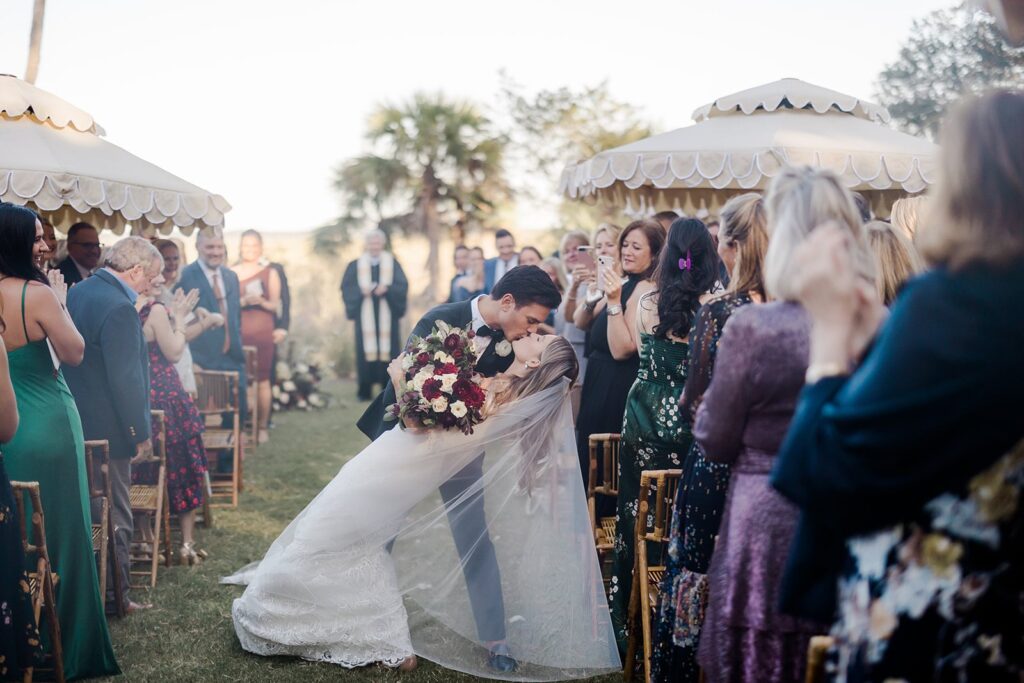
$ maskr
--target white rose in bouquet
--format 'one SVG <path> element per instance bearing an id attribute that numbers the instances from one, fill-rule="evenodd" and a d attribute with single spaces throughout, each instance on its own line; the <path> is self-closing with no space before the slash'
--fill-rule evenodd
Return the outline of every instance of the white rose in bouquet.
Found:
<path id="1" fill-rule="evenodd" d="M 433 377 L 433 366 L 427 366 L 414 376 L 411 382 L 412 388 L 417 392 L 421 392 L 425 381 Z"/>
<path id="2" fill-rule="evenodd" d="M 460 400 L 454 402 L 450 405 L 450 409 L 453 416 L 460 418 L 464 416 L 467 412 L 467 408 L 464 402 Z"/>
<path id="3" fill-rule="evenodd" d="M 454 358 L 450 355 L 442 351 L 437 351 L 434 356 L 434 360 L 439 362 L 443 364 L 454 364 Z"/>
<path id="4" fill-rule="evenodd" d="M 451 393 L 453 389 L 454 385 L 458 378 L 458 375 L 454 374 L 446 374 L 441 376 L 440 375 L 441 386 L 441 390 L 446 393 Z"/>
<path id="5" fill-rule="evenodd" d="M 412 354 L 406 354 L 403 359 L 402 365 L 403 369 L 407 371 L 413 367 L 415 363 L 415 359 Z"/>
<path id="6" fill-rule="evenodd" d="M 442 397 L 439 397 L 432 400 L 430 404 L 433 411 L 439 413 L 443 413 L 448 407 L 448 402 L 446 398 Z"/>

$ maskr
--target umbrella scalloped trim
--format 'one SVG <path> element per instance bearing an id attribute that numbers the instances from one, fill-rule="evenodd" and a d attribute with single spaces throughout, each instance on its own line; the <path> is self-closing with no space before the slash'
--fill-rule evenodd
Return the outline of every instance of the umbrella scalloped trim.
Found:
<path id="1" fill-rule="evenodd" d="M 202 193 L 184 193 L 154 189 L 107 180 L 67 174 L 0 169 L 0 201 L 23 205 L 30 204 L 41 210 L 55 215 L 51 217 L 56 227 L 65 228 L 77 220 L 86 220 L 101 228 L 110 229 L 119 234 L 124 230 L 125 224 L 143 220 L 163 233 L 168 233 L 176 227 L 188 235 L 196 228 L 223 227 L 224 213 L 232 208 L 222 196 Z"/>
<path id="2" fill-rule="evenodd" d="M 732 153 L 712 152 L 686 152 L 662 154 L 623 153 L 614 155 L 605 153 L 590 160 L 568 165 L 563 172 L 559 184 L 560 193 L 573 199 L 581 199 L 621 182 L 633 190 L 648 185 L 658 188 L 722 188 L 731 186 L 749 188 L 761 185 L 778 173 L 782 163 L 811 165 L 832 170 L 842 177 L 851 190 L 901 190 L 912 193 L 919 192 L 934 181 L 933 159 L 925 159 L 909 154 L 902 155 L 866 153 L 837 153 L 819 154 L 800 149 L 774 148 L 752 152 Z"/>
<path id="3" fill-rule="evenodd" d="M 0 74 L 0 116 L 13 120 L 24 117 L 30 118 L 39 123 L 48 123 L 58 129 L 70 127 L 81 132 L 86 132 L 101 136 L 105 135 L 103 128 L 97 124 L 90 114 L 50 93 L 15 77 L 5 74 Z"/>

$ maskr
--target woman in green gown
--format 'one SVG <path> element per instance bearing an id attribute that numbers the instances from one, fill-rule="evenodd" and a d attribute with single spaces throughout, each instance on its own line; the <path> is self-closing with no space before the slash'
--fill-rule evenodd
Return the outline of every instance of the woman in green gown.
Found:
<path id="1" fill-rule="evenodd" d="M 56 608 L 61 629 L 65 677 L 71 679 L 120 674 L 113 651 L 101 599 L 91 537 L 91 522 L 81 422 L 74 400 L 51 356 L 51 351 L 61 363 L 77 364 L 83 359 L 84 343 L 63 307 L 66 290 L 58 270 L 51 275 L 53 286 L 38 268 L 37 261 L 47 253 L 38 216 L 27 208 L 0 203 L 0 303 L 8 324 L 2 336 L 8 351 L 11 378 L 21 419 L 16 435 L 4 448 L 4 461 L 11 480 L 39 482 L 45 522 L 46 541 L 54 572 L 60 577 L 56 586 Z"/>
<path id="2" fill-rule="evenodd" d="M 633 583 L 635 529 L 641 471 L 680 468 L 692 442 L 689 420 L 680 414 L 678 404 L 686 379 L 689 331 L 697 310 L 716 282 L 719 262 L 715 246 L 704 224 L 700 220 L 680 218 L 671 225 L 666 245 L 661 251 L 655 289 L 640 299 L 635 321 L 639 342 L 640 369 L 628 396 L 621 434 L 619 465 L 619 483 L 613 565 L 609 597 L 613 625 L 621 653 L 625 652 L 629 636 L 628 609 Z M 650 563 L 659 563 L 660 548 L 651 547 Z"/>

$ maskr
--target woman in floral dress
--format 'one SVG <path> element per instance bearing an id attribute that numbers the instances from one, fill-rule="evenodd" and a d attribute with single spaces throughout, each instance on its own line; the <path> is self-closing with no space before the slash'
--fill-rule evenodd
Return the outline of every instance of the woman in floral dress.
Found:
<path id="1" fill-rule="evenodd" d="M 686 457 L 674 507 L 666 569 L 661 588 L 661 601 L 655 629 L 652 676 L 653 681 L 696 682 L 699 677 L 696 650 L 707 602 L 707 572 L 719 527 L 729 481 L 730 465 L 707 460 L 698 444 L 694 443 Z M 727 320 L 741 306 L 765 301 L 762 267 L 768 240 L 765 228 L 766 218 L 763 200 L 758 193 L 748 193 L 732 199 L 723 207 L 718 252 L 731 277 L 730 290 L 701 307 L 689 336 L 690 344 L 685 385 L 680 403 L 682 419 L 691 425 L 704 393 L 710 384 L 720 336 Z"/>
<path id="2" fill-rule="evenodd" d="M 194 290 L 186 294 L 180 290 L 173 295 L 169 307 L 154 300 L 145 302 L 139 312 L 149 349 L 150 397 L 151 409 L 163 411 L 166 434 L 166 464 L 169 510 L 179 516 L 183 540 L 178 556 L 184 565 L 200 561 L 194 546 L 195 511 L 204 501 L 207 464 L 202 438 L 203 423 L 192 398 L 183 388 L 180 377 L 174 366 L 187 345 L 186 319 L 198 300 L 198 293 Z M 133 482 L 151 482 L 156 480 L 156 463 L 133 468 Z M 160 297 L 163 293 L 161 283 L 148 295 Z"/>
<path id="3" fill-rule="evenodd" d="M 806 265 L 794 286 L 815 327 L 806 384 L 772 481 L 776 488 L 800 507 L 802 514 L 782 587 L 782 609 L 834 621 L 834 674 L 839 681 L 1019 681 L 1024 679 L 1024 427 L 1022 416 L 1024 261 L 1024 93 L 996 92 L 960 106 L 943 130 L 938 191 L 932 196 L 929 223 L 918 233 L 920 249 L 932 269 L 906 284 L 885 322 L 876 294 L 855 279 L 845 241 L 828 228 L 819 232 L 796 258 Z"/>
<path id="4" fill-rule="evenodd" d="M 0 566 L 0 680 L 22 680 L 24 670 L 34 666 L 41 653 L 40 639 L 31 604 L 20 529 L 21 521 L 18 516 L 13 491 L 0 454 L 0 554 L 5 560 Z M 20 419 L 9 371 L 6 347 L 0 338 L 0 443 L 9 441 L 15 434 Z M 0 317 L 0 330 L 4 329 L 4 321 Z"/>
<path id="5" fill-rule="evenodd" d="M 620 441 L 619 480 L 613 566 L 609 598 L 613 625 L 620 650 L 624 653 L 629 639 L 628 607 L 633 584 L 636 524 L 641 471 L 680 468 L 692 441 L 688 421 L 679 418 L 678 402 L 686 379 L 687 335 L 702 298 L 716 282 L 718 261 L 713 242 L 704 224 L 697 219 L 679 219 L 671 227 L 667 242 L 661 253 L 655 290 L 640 298 L 635 321 L 635 333 L 639 342 L 640 368 L 628 396 Z M 651 546 L 651 563 L 658 563 L 658 549 Z"/>

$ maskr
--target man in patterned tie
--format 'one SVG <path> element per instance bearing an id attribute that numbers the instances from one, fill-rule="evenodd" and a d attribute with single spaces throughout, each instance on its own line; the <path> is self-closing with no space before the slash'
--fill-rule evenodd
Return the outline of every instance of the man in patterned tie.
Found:
<path id="1" fill-rule="evenodd" d="M 223 316 L 225 323 L 223 327 L 209 329 L 190 342 L 190 348 L 195 364 L 203 369 L 239 372 L 240 381 L 239 396 L 241 415 L 246 415 L 245 368 L 241 337 L 241 310 L 239 278 L 226 265 L 226 249 L 221 228 L 208 228 L 199 232 L 196 242 L 198 259 L 183 269 L 178 283 L 175 288 L 186 292 L 197 288 L 200 293 L 199 305 L 209 311 L 219 312 Z"/>

